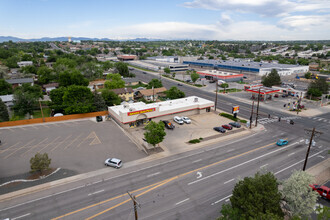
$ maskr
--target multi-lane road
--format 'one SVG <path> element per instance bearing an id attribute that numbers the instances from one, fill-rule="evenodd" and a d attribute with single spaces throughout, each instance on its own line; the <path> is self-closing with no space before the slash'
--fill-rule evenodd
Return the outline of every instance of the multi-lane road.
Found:
<path id="1" fill-rule="evenodd" d="M 219 216 L 221 205 L 228 202 L 235 183 L 240 179 L 262 170 L 272 171 L 278 179 L 286 179 L 294 169 L 302 169 L 306 151 L 305 137 L 302 129 L 313 124 L 313 118 L 300 118 L 294 126 L 283 122 L 277 122 L 265 124 L 265 129 L 237 139 L 218 143 L 191 151 L 169 156 L 146 162 L 127 162 L 121 170 L 110 169 L 108 173 L 53 187 L 50 187 L 46 190 L 24 195 L 0 202 L 0 219 L 8 218 L 15 219 L 134 219 L 133 203 L 128 195 L 127 191 L 136 196 L 139 207 L 137 211 L 140 219 L 214 219 Z M 324 160 L 327 156 L 329 145 L 326 137 L 317 141 L 317 145 L 311 149 L 307 168 L 312 166 Z M 229 112 L 233 104 L 239 104 L 241 108 L 240 114 L 247 118 L 250 114 L 250 106 L 245 103 L 241 103 L 226 97 L 220 96 L 218 102 L 218 107 Z M 187 95 L 196 95 L 213 100 L 215 95 L 185 85 L 180 87 Z M 283 147 L 276 146 L 275 141 L 280 138 L 287 139 L 289 144 Z M 144 81 L 148 81 L 153 75 L 136 73 L 137 77 Z M 164 78 L 163 85 L 168 88 L 177 84 Z M 284 113 L 273 111 L 279 116 L 284 117 L 289 116 Z M 268 109 L 261 108 L 259 112 L 269 114 Z"/>

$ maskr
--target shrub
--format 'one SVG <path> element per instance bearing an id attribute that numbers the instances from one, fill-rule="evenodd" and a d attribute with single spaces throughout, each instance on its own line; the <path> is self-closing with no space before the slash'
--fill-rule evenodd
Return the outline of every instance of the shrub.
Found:
<path id="1" fill-rule="evenodd" d="M 188 142 L 194 144 L 196 143 L 200 143 L 200 140 L 198 139 L 193 139 Z"/>

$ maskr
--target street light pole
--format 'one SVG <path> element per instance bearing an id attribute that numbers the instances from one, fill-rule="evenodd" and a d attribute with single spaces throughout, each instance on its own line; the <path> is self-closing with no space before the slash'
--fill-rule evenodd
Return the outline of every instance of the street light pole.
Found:
<path id="1" fill-rule="evenodd" d="M 258 91 L 258 98 L 257 109 L 256 120 L 255 127 L 257 127 L 258 118 L 259 104 L 260 98 L 260 94 L 261 86 Z"/>
<path id="2" fill-rule="evenodd" d="M 251 113 L 250 120 L 250 130 L 252 127 L 252 122 L 253 112 L 254 104 L 254 100 L 253 100 Z"/>
<path id="3" fill-rule="evenodd" d="M 218 82 L 215 83 L 216 87 L 216 91 L 215 104 L 215 111 L 216 113 L 217 103 L 218 89 Z"/>

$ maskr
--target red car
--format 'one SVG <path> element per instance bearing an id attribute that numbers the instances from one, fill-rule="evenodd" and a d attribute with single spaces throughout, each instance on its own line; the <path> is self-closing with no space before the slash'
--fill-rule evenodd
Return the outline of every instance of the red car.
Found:
<path id="1" fill-rule="evenodd" d="M 222 125 L 222 127 L 228 130 L 232 130 L 232 126 L 230 125 L 229 125 L 225 124 L 227 125 Z"/>
<path id="2" fill-rule="evenodd" d="M 322 197 L 330 200 L 330 188 L 325 186 L 322 186 L 315 184 L 311 185 L 308 186 L 312 187 L 313 190 L 318 192 Z"/>

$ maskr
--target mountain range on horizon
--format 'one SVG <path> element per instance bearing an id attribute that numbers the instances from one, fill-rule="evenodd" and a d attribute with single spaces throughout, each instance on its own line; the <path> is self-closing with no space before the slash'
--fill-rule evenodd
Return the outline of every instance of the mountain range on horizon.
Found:
<path id="1" fill-rule="evenodd" d="M 0 43 L 9 41 L 18 42 L 36 42 L 41 41 L 39 42 L 56 41 L 68 41 L 68 37 L 52 37 L 54 38 L 49 37 L 35 38 L 27 39 L 10 36 L 0 36 Z M 124 39 L 119 40 L 117 39 L 102 38 L 98 38 L 78 37 L 71 37 L 72 42 L 73 41 L 75 40 L 88 41 L 88 40 L 95 41 L 139 41 L 143 42 L 154 41 L 163 41 L 163 39 L 154 39 L 144 38 Z"/>

